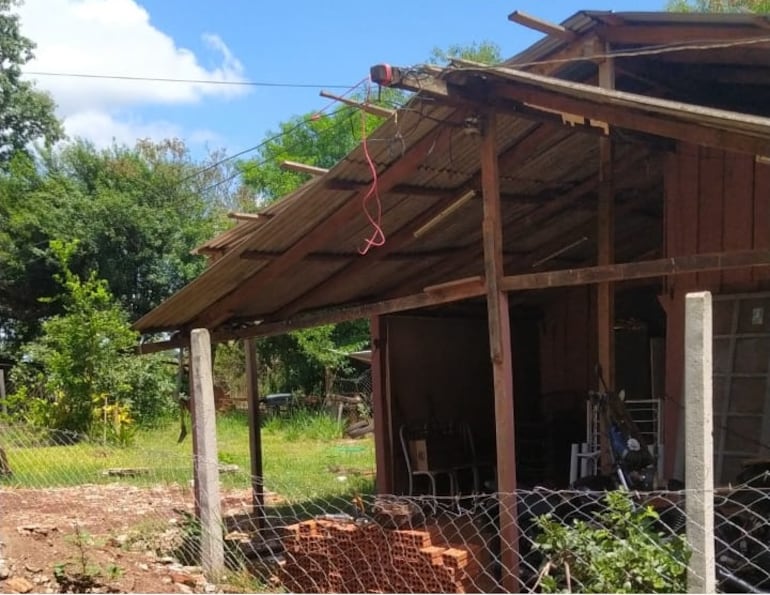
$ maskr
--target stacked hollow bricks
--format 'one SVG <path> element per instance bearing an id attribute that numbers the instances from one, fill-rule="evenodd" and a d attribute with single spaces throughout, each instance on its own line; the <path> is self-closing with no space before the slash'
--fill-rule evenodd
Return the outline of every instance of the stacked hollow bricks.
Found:
<path id="1" fill-rule="evenodd" d="M 475 579 L 482 573 L 478 560 L 479 548 L 469 544 L 462 548 L 433 544 L 430 532 L 421 530 L 387 530 L 376 524 L 361 525 L 323 520 L 308 520 L 289 526 L 283 541 L 287 560 L 282 569 L 282 580 L 285 587 L 292 592 L 339 593 L 459 593 L 476 592 Z"/>

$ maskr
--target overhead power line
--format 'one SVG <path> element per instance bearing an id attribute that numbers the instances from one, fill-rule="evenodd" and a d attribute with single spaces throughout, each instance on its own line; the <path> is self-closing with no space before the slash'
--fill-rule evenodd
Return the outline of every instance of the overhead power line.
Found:
<path id="1" fill-rule="evenodd" d="M 201 79 L 189 79 L 161 77 L 118 75 L 96 74 L 65 72 L 24 71 L 25 75 L 76 78 L 154 82 L 200 84 L 227 86 L 270 87 L 287 88 L 331 88 L 348 89 L 351 85 L 335 84 L 297 83 L 254 81 L 232 81 Z"/>

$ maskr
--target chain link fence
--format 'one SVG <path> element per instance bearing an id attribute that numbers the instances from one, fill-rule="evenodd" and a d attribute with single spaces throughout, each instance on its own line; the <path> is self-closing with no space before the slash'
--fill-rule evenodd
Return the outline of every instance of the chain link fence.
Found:
<path id="1" fill-rule="evenodd" d="M 364 488 L 303 495 L 268 478 L 253 482 L 247 470 L 220 462 L 220 490 L 225 567 L 221 576 L 205 578 L 200 567 L 201 528 L 196 519 L 191 456 L 170 445 L 140 445 L 142 466 L 122 448 L 97 444 L 73 435 L 14 426 L 1 427 L 0 442 L 7 465 L 0 479 L 0 591 L 71 592 L 379 592 L 676 592 L 686 590 L 688 562 L 695 555 L 686 539 L 688 490 L 634 493 L 523 489 L 514 494 L 477 494 L 451 498 L 419 496 L 373 495 Z M 770 474 L 764 471 L 736 486 L 714 491 L 716 566 L 721 592 L 762 592 L 770 589 Z M 252 485 L 264 491 L 263 504 L 254 506 Z M 503 516 L 516 518 L 514 526 L 500 528 Z"/>

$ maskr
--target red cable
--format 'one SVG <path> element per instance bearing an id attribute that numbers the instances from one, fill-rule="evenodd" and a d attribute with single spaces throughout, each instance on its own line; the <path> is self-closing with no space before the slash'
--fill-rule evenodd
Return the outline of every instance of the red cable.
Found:
<path id="1" fill-rule="evenodd" d="M 365 240 L 365 248 L 359 249 L 359 253 L 364 256 L 373 247 L 381 247 L 387 242 L 381 226 L 382 214 L 382 207 L 379 193 L 377 168 L 369 154 L 366 133 L 366 112 L 361 109 L 362 133 L 362 142 L 364 154 L 372 175 L 372 184 L 368 191 L 362 200 L 362 208 L 369 222 L 373 228 L 373 232 L 371 236 Z M 369 210 L 368 203 L 372 197 L 374 197 L 376 208 L 376 215 L 374 218 Z M 367 82 L 367 88 L 366 103 L 369 99 L 370 85 Z"/>

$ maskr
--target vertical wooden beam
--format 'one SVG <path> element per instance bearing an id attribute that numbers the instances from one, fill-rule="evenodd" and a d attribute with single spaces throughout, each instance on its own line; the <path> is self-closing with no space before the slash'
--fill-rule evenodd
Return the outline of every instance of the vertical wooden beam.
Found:
<path id="1" fill-rule="evenodd" d="M 370 330 L 372 345 L 371 372 L 375 446 L 376 478 L 376 493 L 381 494 L 394 494 L 393 462 L 393 440 L 388 382 L 387 327 L 384 316 L 372 316 L 370 320 Z"/>
<path id="2" fill-rule="evenodd" d="M 0 367 L 0 410 L 3 414 L 7 414 L 6 391 L 4 369 Z"/>
<path id="3" fill-rule="evenodd" d="M 264 485 L 261 434 L 261 420 L 259 400 L 258 371 L 258 363 L 255 339 L 245 339 L 243 343 L 245 358 L 247 401 L 248 405 L 248 419 L 252 497 L 252 507 L 258 529 L 262 529 L 264 518 Z"/>
<path id="4" fill-rule="evenodd" d="M 201 534 L 201 565 L 205 575 L 211 581 L 218 579 L 224 570 L 224 545 L 219 486 L 219 469 L 216 434 L 216 416 L 213 385 L 210 335 L 208 329 L 194 329 L 191 333 L 191 374 L 195 397 L 193 403 L 195 414 L 194 433 L 197 450 L 194 454 L 197 463 L 194 481 L 196 501 L 199 505 Z"/>
<path id="5" fill-rule="evenodd" d="M 192 353 L 188 348 L 188 379 L 189 401 L 188 405 L 190 417 L 191 437 L 193 456 L 193 476 L 195 481 L 199 474 L 199 450 L 198 435 L 195 431 L 198 421 L 195 403 L 197 398 L 195 385 L 193 377 L 193 370 Z M 200 501 L 198 497 L 197 489 L 194 485 L 194 510 L 196 519 L 201 519 L 201 514 Z M 182 347 L 180 353 L 180 357 L 183 362 L 184 354 L 184 347 Z"/>
<path id="6" fill-rule="evenodd" d="M 500 198 L 498 152 L 496 136 L 496 119 L 494 111 L 488 111 L 484 120 L 480 155 L 483 198 L 483 239 L 490 350 L 492 363 L 495 409 L 497 472 L 497 488 L 499 495 L 499 512 L 502 572 L 502 586 L 508 592 L 518 592 L 520 588 L 518 577 L 518 544 L 515 437 L 511 343 L 508 296 L 500 287 L 503 272 L 503 234 Z"/>
<path id="7" fill-rule="evenodd" d="M 598 193 L 597 262 L 599 266 L 614 263 L 614 195 L 612 170 L 613 166 L 613 151 L 612 142 L 609 137 L 600 137 L 599 142 L 599 184 Z M 610 390 L 615 390 L 614 325 L 614 283 L 604 282 L 597 285 L 597 359 L 602 371 L 604 379 Z M 612 59 L 606 59 L 599 64 L 599 85 L 604 88 L 614 88 L 615 83 L 614 65 Z M 602 440 L 601 468 L 606 472 L 610 462 L 608 441 Z M 601 390 L 602 386 L 596 387 Z"/>

